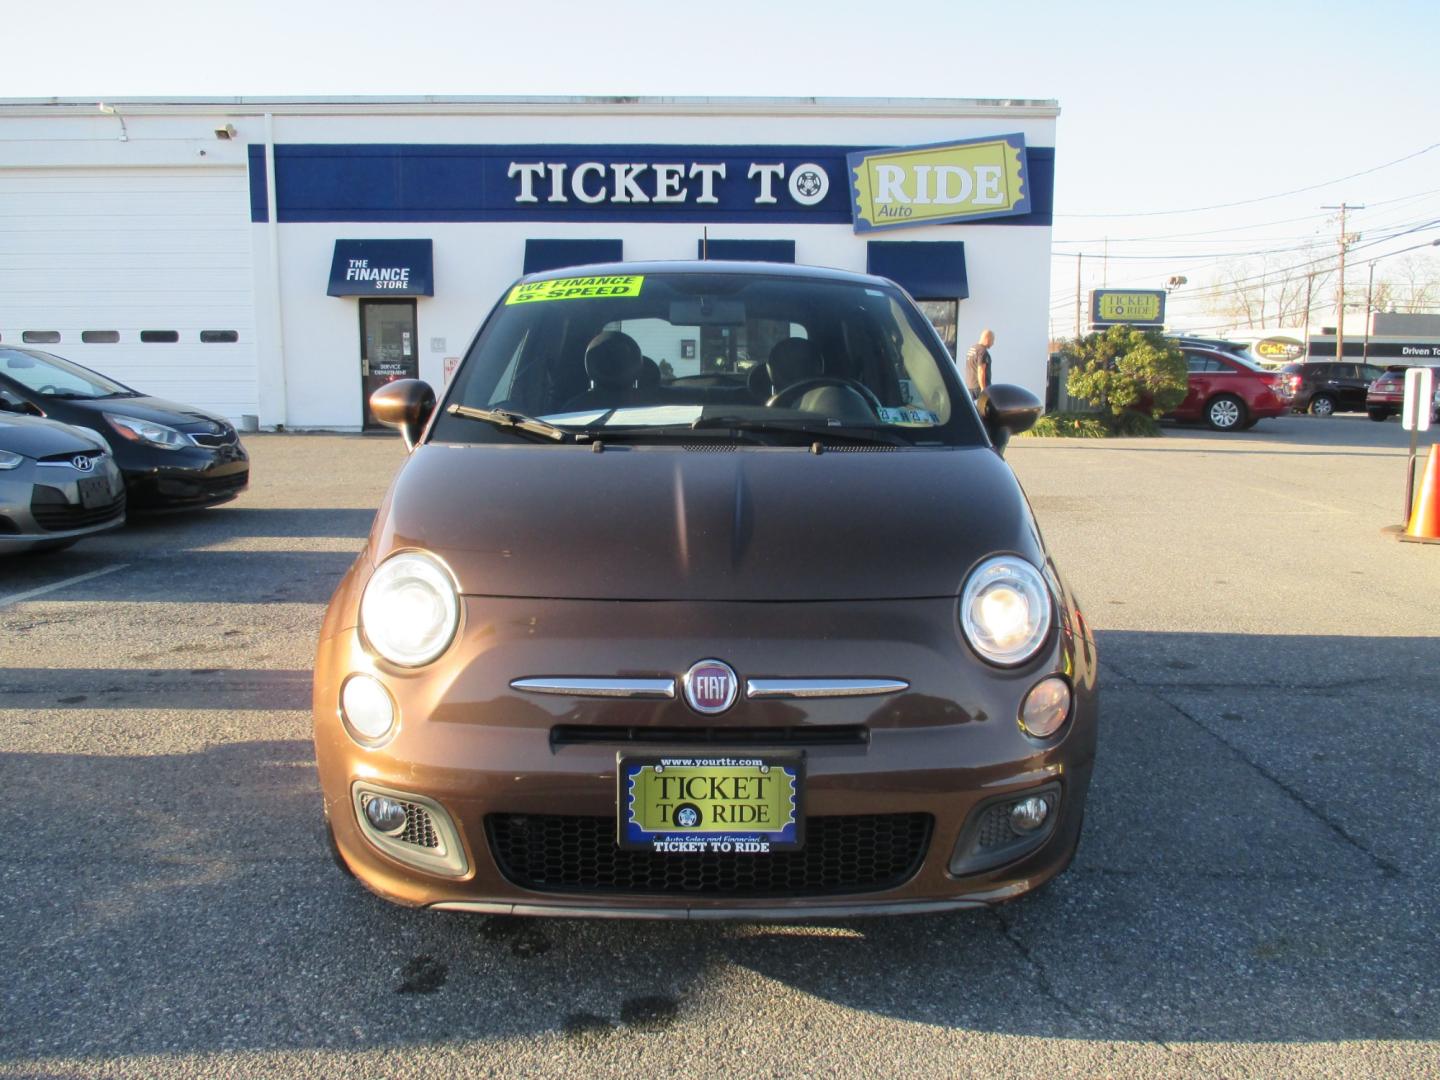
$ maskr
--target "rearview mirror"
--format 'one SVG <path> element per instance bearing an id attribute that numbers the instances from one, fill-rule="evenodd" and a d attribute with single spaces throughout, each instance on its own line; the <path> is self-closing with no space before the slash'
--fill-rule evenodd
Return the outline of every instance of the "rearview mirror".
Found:
<path id="1" fill-rule="evenodd" d="M 382 424 L 399 429 L 408 450 L 413 450 L 436 405 L 435 393 L 428 383 L 418 379 L 400 379 L 382 386 L 370 395 L 370 408 L 375 418 Z"/>
<path id="2" fill-rule="evenodd" d="M 1002 456 L 1011 436 L 1029 430 L 1035 423 L 1043 410 L 1042 402 L 1032 393 L 1021 387 L 1008 384 L 995 384 L 986 388 L 977 399 L 977 408 L 995 447 Z"/>

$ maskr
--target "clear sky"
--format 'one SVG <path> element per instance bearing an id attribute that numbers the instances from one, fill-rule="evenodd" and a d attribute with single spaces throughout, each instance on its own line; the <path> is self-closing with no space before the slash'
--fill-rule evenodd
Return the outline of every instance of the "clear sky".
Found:
<path id="1" fill-rule="evenodd" d="M 1360 233 L 1347 278 L 1364 284 L 1366 258 L 1440 237 L 1440 2 L 1302 3 L 1236 2 L 1120 4 L 828 0 L 822 3 L 611 0 L 486 3 L 306 0 L 129 0 L 12 2 L 4 7 L 0 97 L 213 96 L 291 94 L 575 94 L 1053 98 L 1059 101 L 1053 315 L 1057 333 L 1073 329 L 1075 252 L 1084 252 L 1085 290 L 1101 284 L 1156 288 L 1178 273 L 1191 280 L 1172 297 L 1172 310 L 1198 327 L 1209 320 L 1203 293 L 1218 271 L 1244 253 L 1269 251 L 1272 264 L 1291 260 L 1300 246 L 1324 239 L 1333 252 L 1336 226 L 1322 206 L 1346 201 L 1368 207 L 1352 216 L 1347 230 Z M 1420 259 L 1440 273 L 1440 247 L 1378 264 L 1377 278 L 1392 265 Z"/>

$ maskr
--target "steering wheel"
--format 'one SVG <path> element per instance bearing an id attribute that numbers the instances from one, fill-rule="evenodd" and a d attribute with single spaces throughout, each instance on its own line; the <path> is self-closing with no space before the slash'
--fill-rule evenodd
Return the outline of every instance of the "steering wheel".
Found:
<path id="1" fill-rule="evenodd" d="M 882 404 L 874 392 L 862 383 L 848 378 L 829 376 L 816 376 L 800 380 L 785 387 L 771 396 L 766 403 L 767 407 L 792 407 L 793 403 L 810 390 L 826 386 L 833 386 L 847 388 L 858 393 L 878 417 Z"/>
<path id="2" fill-rule="evenodd" d="M 46 384 L 39 387 L 36 392 L 43 394 L 50 394 L 59 393 L 58 388 L 53 384 Z"/>

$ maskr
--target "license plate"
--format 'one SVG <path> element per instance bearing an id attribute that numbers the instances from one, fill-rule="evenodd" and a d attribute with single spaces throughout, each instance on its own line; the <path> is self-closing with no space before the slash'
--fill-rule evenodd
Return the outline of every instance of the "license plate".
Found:
<path id="1" fill-rule="evenodd" d="M 617 755 L 618 799 L 618 843 L 621 848 L 666 853 L 765 854 L 802 847 L 803 841 L 803 759 L 799 754 L 762 752 L 704 755 Z"/>
<path id="2" fill-rule="evenodd" d="M 87 509 L 100 507 L 108 504 L 111 500 L 108 478 L 102 476 L 81 478 L 78 482 L 80 498 L 82 506 Z"/>

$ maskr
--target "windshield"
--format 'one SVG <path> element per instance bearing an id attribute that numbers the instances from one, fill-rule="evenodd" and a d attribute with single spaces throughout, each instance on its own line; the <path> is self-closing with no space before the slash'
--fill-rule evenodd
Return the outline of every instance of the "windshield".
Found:
<path id="1" fill-rule="evenodd" d="M 978 418 L 943 346 L 911 302 L 896 289 L 854 282 L 716 270 L 552 279 L 514 286 L 501 301 L 460 366 L 443 406 L 516 412 L 570 431 L 607 439 L 657 440 L 692 431 L 713 439 L 744 431 L 752 441 L 793 441 L 841 431 L 904 445 L 983 444 Z M 431 437 L 444 441 L 497 441 L 517 438 L 515 430 L 442 411 Z"/>
<path id="2" fill-rule="evenodd" d="M 37 394 L 66 399 L 92 399 L 132 395 L 133 390 L 52 354 L 34 350 L 0 349 L 0 372 Z"/>

